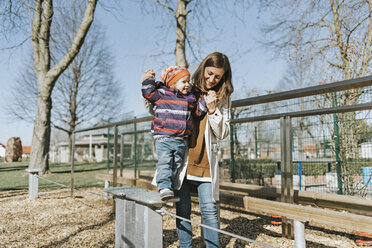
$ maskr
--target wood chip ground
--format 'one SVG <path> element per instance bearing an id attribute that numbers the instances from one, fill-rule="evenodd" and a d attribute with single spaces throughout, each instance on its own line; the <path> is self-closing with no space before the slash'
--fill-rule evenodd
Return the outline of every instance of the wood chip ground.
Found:
<path id="1" fill-rule="evenodd" d="M 40 248 L 53 247 L 114 247 L 115 219 L 113 211 L 113 200 L 104 200 L 102 189 L 90 188 L 87 190 L 101 195 L 96 195 L 75 191 L 75 198 L 71 198 L 69 189 L 44 190 L 39 193 L 39 198 L 32 200 L 28 199 L 27 191 L 0 191 L 0 247 L 36 247 Z M 294 241 L 281 237 L 281 226 L 271 225 L 271 217 L 247 212 L 240 209 L 233 209 L 227 206 L 220 206 L 220 217 L 221 229 L 277 247 L 294 247 Z M 358 237 L 353 234 L 349 234 L 336 228 L 324 227 L 313 227 L 307 225 L 305 233 L 307 247 L 318 247 L 322 248 L 331 247 L 360 247 L 354 242 Z M 178 247 L 177 233 L 175 227 L 175 219 L 164 215 L 163 222 L 163 239 L 164 247 Z M 259 247 L 221 234 L 221 247 Z M 193 247 L 203 247 L 203 242 L 201 236 L 201 229 L 193 225 Z M 192 220 L 200 223 L 200 216 L 197 204 L 193 204 Z M 166 209 L 174 213 L 173 204 L 167 204 Z M 197 197 L 192 200 L 197 203 Z"/>

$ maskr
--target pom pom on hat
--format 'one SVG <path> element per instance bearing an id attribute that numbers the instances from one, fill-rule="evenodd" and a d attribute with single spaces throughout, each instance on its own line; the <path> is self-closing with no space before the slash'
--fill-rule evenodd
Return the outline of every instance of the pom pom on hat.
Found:
<path id="1" fill-rule="evenodd" d="M 184 67 L 180 66 L 171 66 L 166 68 L 161 72 L 160 79 L 163 83 L 164 83 L 169 87 L 183 77 L 187 75 L 190 75 L 189 71 Z"/>

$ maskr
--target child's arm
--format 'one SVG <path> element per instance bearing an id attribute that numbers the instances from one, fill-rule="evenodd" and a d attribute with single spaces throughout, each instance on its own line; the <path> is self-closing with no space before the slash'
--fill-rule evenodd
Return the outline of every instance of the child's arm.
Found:
<path id="1" fill-rule="evenodd" d="M 150 79 L 155 81 L 155 72 L 151 69 L 147 69 L 144 73 L 141 78 L 141 80 L 142 84 L 145 80 L 150 80 Z"/>
<path id="2" fill-rule="evenodd" d="M 194 113 L 194 116 L 199 117 L 204 116 L 207 112 L 208 111 L 206 103 L 204 97 L 199 101 L 196 101 L 196 102 L 193 113 Z"/>
<path id="3" fill-rule="evenodd" d="M 141 78 L 142 84 L 142 89 L 141 89 L 143 97 L 151 102 L 153 102 L 157 101 L 160 97 L 160 95 L 156 87 L 155 76 L 155 72 L 151 69 L 147 69 L 144 73 Z"/>

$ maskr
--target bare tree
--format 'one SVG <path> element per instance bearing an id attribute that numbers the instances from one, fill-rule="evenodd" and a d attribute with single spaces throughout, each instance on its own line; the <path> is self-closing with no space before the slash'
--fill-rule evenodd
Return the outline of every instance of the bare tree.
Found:
<path id="1" fill-rule="evenodd" d="M 187 68 L 189 64 L 188 63 L 186 57 L 186 42 L 187 36 L 186 32 L 187 16 L 191 11 L 192 10 L 187 10 L 187 5 L 193 0 L 177 0 L 177 5 L 175 9 L 168 3 L 166 2 L 162 2 L 159 0 L 155 1 L 161 5 L 165 7 L 173 14 L 176 21 L 176 41 L 175 52 L 176 64 Z"/>
<path id="2" fill-rule="evenodd" d="M 143 0 L 140 5 L 146 14 L 150 13 L 158 18 L 163 18 L 163 23 L 159 29 L 159 41 L 155 41 L 159 48 L 158 53 L 149 55 L 154 58 L 161 58 L 163 61 L 160 61 L 161 66 L 167 65 L 164 61 L 168 55 L 174 56 L 177 65 L 181 65 L 187 67 L 191 64 L 198 63 L 204 58 L 206 52 L 210 53 L 213 42 L 223 39 L 224 29 L 216 23 L 216 20 L 224 14 L 229 13 L 236 20 L 244 22 L 244 11 L 239 11 L 249 9 L 249 0 L 233 1 L 212 1 L 190 0 L 155 0 L 155 3 Z M 236 57 L 240 57 L 247 53 L 247 49 L 240 47 L 230 47 L 225 50 L 232 50 L 229 53 L 229 58 Z M 174 50 L 169 52 L 170 43 L 175 42 Z M 210 30 L 214 30 L 214 34 L 210 34 Z M 206 36 L 206 30 L 208 30 L 209 35 Z M 234 40 L 234 37 L 230 37 L 230 40 Z"/>
<path id="3" fill-rule="evenodd" d="M 59 77 L 66 69 L 78 53 L 92 24 L 97 3 L 97 0 L 90 0 L 86 2 L 85 13 L 80 21 L 80 25 L 68 50 L 55 64 L 51 64 L 51 52 L 50 48 L 51 34 L 51 27 L 54 16 L 54 11 L 53 0 L 37 0 L 33 1 L 1 1 L 1 8 L 0 13 L 5 15 L 7 23 L 2 22 L 0 25 L 4 34 L 8 32 L 14 32 L 22 29 L 21 23 L 28 23 L 28 10 L 33 10 L 30 36 L 32 43 L 34 68 L 38 84 L 38 95 L 37 109 L 35 117 L 30 164 L 29 168 L 41 168 L 44 172 L 49 169 L 48 158 L 50 139 L 52 99 L 51 97 L 55 84 Z M 10 29 L 13 27 L 17 29 Z"/>
<path id="4" fill-rule="evenodd" d="M 51 95 L 56 82 L 59 77 L 66 69 L 78 53 L 84 42 L 86 36 L 93 21 L 97 0 L 89 0 L 87 3 L 85 13 L 79 28 L 69 49 L 59 61 L 51 68 L 50 42 L 51 26 L 54 12 L 52 0 L 36 0 L 35 3 L 31 34 L 31 38 L 33 46 L 34 65 L 36 74 L 38 81 L 38 105 L 34 125 L 30 163 L 29 168 L 41 168 L 45 173 L 49 168 L 48 157 L 50 138 L 51 124 L 50 126 L 52 103 Z"/>
<path id="5" fill-rule="evenodd" d="M 265 44 L 274 47 L 283 55 L 290 53 L 294 54 L 298 47 L 304 51 L 308 51 L 307 55 L 312 61 L 319 60 L 325 61 L 330 68 L 332 68 L 335 75 L 331 80 L 340 79 L 349 79 L 366 75 L 371 59 L 370 55 L 372 36 L 372 21 L 371 17 L 372 5 L 372 1 L 366 0 L 353 0 L 349 1 L 325 0 L 320 1 L 314 0 L 307 1 L 303 0 L 285 0 L 281 1 L 263 0 L 260 6 L 269 11 L 271 17 L 264 26 Z"/>
<path id="6" fill-rule="evenodd" d="M 56 83 L 52 96 L 54 105 L 52 109 L 51 122 L 52 126 L 67 133 L 69 138 L 69 148 L 71 149 L 72 142 L 71 135 L 77 126 L 83 123 L 88 123 L 107 118 L 108 113 L 118 110 L 120 88 L 113 77 L 112 66 L 113 59 L 105 45 L 105 35 L 98 23 L 94 23 L 81 48 L 79 53 L 70 65 L 59 78 Z M 20 80 L 14 84 L 12 101 L 9 106 L 9 113 L 14 114 L 19 119 L 30 121 L 34 121 L 34 114 L 37 107 L 37 80 L 30 61 L 25 61 L 25 70 L 21 72 Z M 52 63 L 60 55 L 66 53 L 78 28 L 76 20 L 81 16 L 81 10 L 79 6 L 75 6 L 67 10 L 59 8 L 58 15 L 65 18 L 57 18 L 53 26 L 55 31 L 52 32 L 53 39 L 51 45 L 53 50 Z"/>
<path id="7" fill-rule="evenodd" d="M 281 1 L 263 0 L 260 6 L 269 11 L 272 17 L 267 21 L 264 29 L 265 39 L 265 44 L 276 49 L 280 55 L 294 54 L 298 45 L 302 51 L 307 51 L 305 55 L 310 64 L 324 65 L 322 68 L 318 67 L 318 75 L 326 75 L 327 77 L 321 76 L 313 82 L 316 84 L 330 82 L 338 80 L 345 80 L 365 76 L 371 69 L 372 15 L 372 0 L 352 0 L 348 1 L 328 0 L 285 0 Z M 338 126 L 339 146 L 334 150 L 338 150 L 342 161 L 342 179 L 348 194 L 353 194 L 349 186 L 353 184 L 347 160 L 358 156 L 357 135 L 359 129 L 355 113 L 337 114 L 338 120 L 332 128 Z M 328 103 L 335 106 L 355 104 L 359 102 L 362 91 L 357 89 L 350 91 L 346 91 L 338 95 L 331 94 L 326 96 Z"/>

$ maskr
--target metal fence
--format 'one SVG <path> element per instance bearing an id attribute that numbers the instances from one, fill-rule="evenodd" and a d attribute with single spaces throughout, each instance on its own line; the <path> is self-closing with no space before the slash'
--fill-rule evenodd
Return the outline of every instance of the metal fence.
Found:
<path id="1" fill-rule="evenodd" d="M 371 173 L 372 159 L 372 149 L 371 136 L 372 132 L 371 115 L 371 76 L 357 79 L 277 93 L 235 101 L 233 105 L 234 109 L 233 130 L 231 137 L 232 151 L 231 149 L 232 172 L 231 176 L 233 181 L 242 182 L 255 182 L 262 185 L 276 186 L 280 187 L 282 178 L 281 173 L 284 161 L 283 154 L 288 153 L 287 165 L 293 175 L 293 184 L 295 189 L 312 191 L 324 193 L 333 193 L 371 197 L 372 191 Z M 286 147 L 283 142 L 283 133 L 286 129 L 288 134 Z M 255 179 L 253 175 L 257 175 Z"/>
<path id="2" fill-rule="evenodd" d="M 233 101 L 232 121 L 230 138 L 219 142 L 219 156 L 222 173 L 222 180 L 268 186 L 281 187 L 284 173 L 288 178 L 288 173 L 293 174 L 293 184 L 295 189 L 328 193 L 333 193 L 371 197 L 372 193 L 371 171 L 372 167 L 372 151 L 371 94 L 372 77 L 362 78 L 253 97 Z M 154 142 L 150 133 L 150 122 L 153 116 L 146 116 L 122 121 L 118 121 L 95 127 L 76 131 L 74 137 L 93 130 L 107 130 L 107 169 L 133 169 L 135 176 L 138 170 L 150 169 L 155 170 L 156 158 Z"/>

